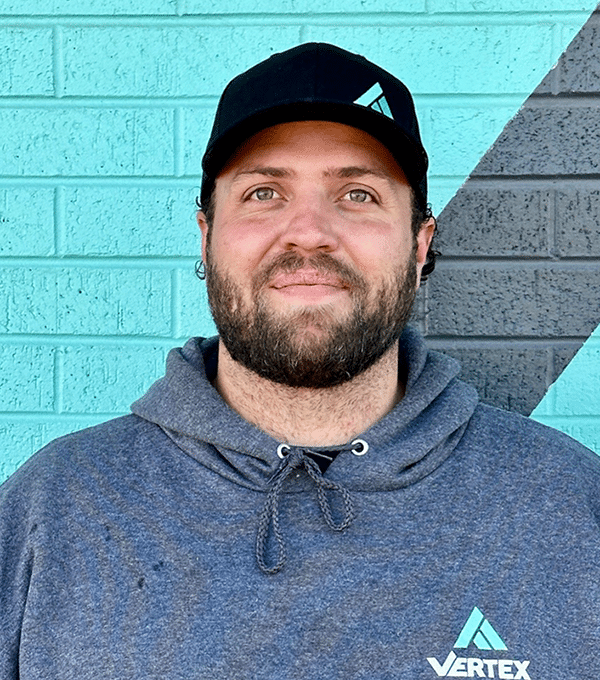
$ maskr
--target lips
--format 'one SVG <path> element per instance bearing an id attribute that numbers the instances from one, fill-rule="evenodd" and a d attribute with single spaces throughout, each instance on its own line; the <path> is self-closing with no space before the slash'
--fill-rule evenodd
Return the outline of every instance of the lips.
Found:
<path id="1" fill-rule="evenodd" d="M 339 277 L 329 274 L 325 274 L 321 272 L 308 270 L 299 270 L 292 273 L 279 273 L 274 277 L 270 283 L 271 287 L 278 289 L 294 286 L 328 286 L 342 289 L 347 287 Z"/>

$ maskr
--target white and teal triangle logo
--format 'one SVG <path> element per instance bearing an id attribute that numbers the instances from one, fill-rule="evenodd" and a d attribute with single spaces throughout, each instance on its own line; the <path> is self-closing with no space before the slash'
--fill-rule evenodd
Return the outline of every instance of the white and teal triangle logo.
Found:
<path id="1" fill-rule="evenodd" d="M 380 84 L 377 82 L 362 95 L 353 102 L 372 109 L 373 109 L 393 119 L 393 116 Z"/>
<path id="2" fill-rule="evenodd" d="M 506 655 L 485 654 L 481 656 L 461 656 L 451 650 L 442 662 L 435 657 L 427 657 L 427 661 L 437 677 L 466 677 L 511 678 L 515 680 L 532 680 L 528 671 L 530 660 L 522 660 L 505 658 Z M 507 648 L 503 640 L 478 607 L 474 607 L 458 636 L 453 649 L 465 649 L 473 644 L 480 650 L 496 652 L 506 652 Z"/>
<path id="3" fill-rule="evenodd" d="M 474 607 L 468 619 L 460 633 L 454 645 L 455 648 L 466 649 L 472 642 L 479 650 L 507 650 L 507 647 L 500 636 L 478 608 Z"/>

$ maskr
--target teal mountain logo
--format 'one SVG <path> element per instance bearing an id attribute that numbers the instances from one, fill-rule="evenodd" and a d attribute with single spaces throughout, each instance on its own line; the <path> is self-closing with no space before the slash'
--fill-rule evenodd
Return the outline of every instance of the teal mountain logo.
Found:
<path id="1" fill-rule="evenodd" d="M 479 650 L 508 650 L 500 636 L 487 620 L 479 609 L 475 607 L 468 618 L 455 643 L 454 648 L 465 649 L 473 642 Z"/>
<path id="2" fill-rule="evenodd" d="M 483 658 L 472 656 L 459 656 L 453 649 L 441 664 L 435 657 L 427 657 L 428 662 L 438 677 L 510 678 L 516 680 L 532 680 L 527 670 L 530 664 L 529 660 L 522 661 L 502 658 Z M 502 638 L 478 607 L 474 607 L 458 636 L 454 645 L 454 649 L 459 650 L 467 649 L 472 645 L 482 651 L 507 651 L 507 647 Z"/>
<path id="3" fill-rule="evenodd" d="M 393 115 L 379 83 L 375 83 L 371 88 L 367 90 L 364 94 L 354 101 L 354 103 L 370 108 L 383 114 L 393 119 Z"/>

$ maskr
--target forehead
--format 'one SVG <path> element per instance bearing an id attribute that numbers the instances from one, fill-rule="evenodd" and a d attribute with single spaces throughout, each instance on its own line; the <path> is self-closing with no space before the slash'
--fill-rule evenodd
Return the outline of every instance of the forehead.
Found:
<path id="1" fill-rule="evenodd" d="M 300 171 L 336 176 L 342 168 L 361 168 L 383 177 L 406 183 L 405 175 L 389 150 L 373 136 L 359 129 L 344 124 L 325 121 L 300 121 L 276 125 L 262 130 L 245 141 L 227 162 L 218 177 L 227 176 L 231 179 L 251 173 L 257 168 L 269 168 L 273 175 L 293 175 Z"/>

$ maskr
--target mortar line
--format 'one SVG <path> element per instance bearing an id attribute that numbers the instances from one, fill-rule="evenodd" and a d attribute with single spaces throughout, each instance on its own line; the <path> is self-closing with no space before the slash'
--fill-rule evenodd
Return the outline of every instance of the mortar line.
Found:
<path id="1" fill-rule="evenodd" d="M 90 95 L 62 95 L 60 101 L 47 95 L 5 95 L 0 102 L 1 107 L 10 109 L 45 108 L 49 109 L 66 107 L 93 109 L 134 108 L 138 109 L 159 108 L 171 109 L 174 105 L 204 109 L 213 109 L 219 101 L 218 95 L 210 94 L 175 94 L 171 95 L 141 94 L 108 94 L 100 98 Z M 470 92 L 461 90 L 447 93 L 437 91 L 431 92 L 413 92 L 417 106 L 443 106 L 447 109 L 473 107 L 474 102 L 480 105 L 494 107 L 500 106 L 519 107 L 531 93 L 515 90 L 504 92 L 496 92 L 488 90 Z M 569 98 L 579 101 L 589 99 L 589 105 L 595 105 L 598 96 L 594 93 L 571 93 Z M 535 101 L 544 100 L 555 101 L 556 97 L 545 94 L 535 95 Z"/>
<path id="2" fill-rule="evenodd" d="M 174 337 L 178 337 L 181 336 L 179 318 L 179 312 L 181 301 L 181 290 L 179 278 L 179 270 L 174 269 L 171 274 L 171 294 L 170 298 L 171 302 L 171 332 Z"/>
<path id="3" fill-rule="evenodd" d="M 549 415 L 537 414 L 536 413 L 535 420 L 553 427 L 557 427 L 557 424 L 565 424 L 569 422 L 573 424 L 579 424 L 583 425 L 590 424 L 594 424 L 598 422 L 598 416 L 594 414 L 569 414 L 557 413 Z"/>
<path id="4" fill-rule="evenodd" d="M 423 332 L 424 336 L 428 336 L 429 332 L 429 304 L 430 300 L 429 287 L 427 280 L 424 285 L 423 298 L 423 304 L 424 308 L 423 311 Z"/>
<path id="5" fill-rule="evenodd" d="M 15 412 L 5 411 L 0 411 L 0 421 L 4 421 L 8 420 L 21 423 L 34 422 L 52 423 L 53 422 L 75 422 L 82 419 L 89 419 L 94 422 L 103 421 L 114 418 L 116 415 L 125 413 L 128 411 L 120 411 L 96 413 L 84 412 L 63 412 L 59 414 L 55 413 L 28 411 Z"/>
<path id="6" fill-rule="evenodd" d="M 53 69 L 54 91 L 54 96 L 57 98 L 62 98 L 64 94 L 64 61 L 63 36 L 62 27 L 59 25 L 55 25 L 52 30 L 53 50 Z"/>
<path id="7" fill-rule="evenodd" d="M 560 90 L 560 79 L 559 77 L 562 71 L 561 59 L 564 54 L 564 50 L 552 71 L 550 86 L 551 92 L 555 96 L 559 94 Z M 556 23 L 553 28 L 552 41 L 553 39 L 553 52 L 556 53 L 557 48 L 560 44 L 561 30 Z M 565 50 L 569 47 L 566 45 Z"/>
<path id="8" fill-rule="evenodd" d="M 64 348 L 68 346 L 84 347 L 99 346 L 107 346 L 119 349 L 124 346 L 141 347 L 148 347 L 152 346 L 169 349 L 173 346 L 174 337 L 154 336 L 126 336 L 104 335 L 98 336 L 58 334 L 54 335 L 46 334 L 27 334 L 3 335 L 2 340 L 2 346 L 20 346 L 25 344 L 34 346 L 53 347 L 60 347 Z"/>
<path id="9" fill-rule="evenodd" d="M 548 12 L 532 11 L 519 13 L 507 12 L 397 12 L 391 11 L 350 13 L 338 12 L 308 13 L 304 12 L 292 13 L 261 12 L 251 13 L 222 13 L 174 15 L 165 14 L 143 15 L 50 15 L 35 15 L 22 14 L 0 15 L 0 27 L 47 27 L 59 20 L 63 27 L 103 27 L 115 25 L 130 27 L 160 26 L 177 28 L 191 26 L 211 27 L 216 26 L 260 26 L 271 25 L 276 26 L 302 24 L 309 20 L 313 25 L 358 26 L 364 27 L 419 26 L 430 27 L 442 23 L 446 26 L 481 26 L 482 18 L 490 26 L 525 26 L 538 25 L 541 19 L 545 24 L 564 26 L 575 24 L 582 26 L 591 17 L 588 11 L 569 10 Z"/>
<path id="10" fill-rule="evenodd" d="M 549 403 L 549 407 L 548 412 L 553 416 L 562 415 L 557 413 L 557 390 L 555 389 L 548 393 L 548 390 L 545 396 L 548 396 Z"/>
<path id="11" fill-rule="evenodd" d="M 195 191 L 199 178 L 199 172 L 196 174 L 186 175 L 180 178 L 169 176 L 104 176 L 51 176 L 47 177 L 39 176 L 34 177 L 12 176 L 6 176 L 0 177 L 0 188 L 27 187 L 40 187 L 56 186 L 58 181 L 63 187 L 95 187 L 113 188 L 120 187 L 151 188 L 184 188 Z"/>
<path id="12" fill-rule="evenodd" d="M 556 346 L 574 348 L 578 351 L 583 344 L 589 339 L 589 334 L 584 334 L 573 336 L 555 336 L 551 337 L 545 336 L 519 335 L 471 335 L 467 336 L 461 333 L 457 335 L 449 333 L 432 333 L 428 338 L 428 342 L 435 347 L 449 346 L 458 348 L 499 349 L 505 349 L 507 340 L 510 340 L 512 344 L 521 348 L 539 348 L 543 349 L 549 346 Z"/>
<path id="13" fill-rule="evenodd" d="M 64 187 L 60 185 L 55 188 L 54 197 L 54 255 L 59 256 L 62 252 L 64 245 L 64 232 L 65 210 L 65 202 Z"/>
<path id="14" fill-rule="evenodd" d="M 173 138 L 174 170 L 174 174 L 177 178 L 183 176 L 184 172 L 184 154 L 183 150 L 184 146 L 183 140 L 184 132 L 184 119 L 182 110 L 179 106 L 174 109 Z"/>
<path id="15" fill-rule="evenodd" d="M 557 208 L 558 194 L 554 186 L 550 191 L 549 209 L 548 222 L 550 223 L 549 236 L 549 241 L 548 245 L 549 249 L 549 255 L 552 257 L 558 257 L 558 247 L 556 230 L 557 228 L 557 218 L 558 212 Z"/>
<path id="16" fill-rule="evenodd" d="M 547 355 L 546 376 L 546 381 L 545 397 L 553 381 L 554 368 L 555 358 L 555 350 L 553 346 L 549 346 L 546 351 Z"/>
<path id="17" fill-rule="evenodd" d="M 54 411 L 58 414 L 62 413 L 64 404 L 63 405 L 64 399 L 63 387 L 64 381 L 64 348 L 60 346 L 55 348 L 54 353 Z"/>
<path id="18" fill-rule="evenodd" d="M 35 267 L 66 269 L 76 268 L 81 269 L 112 269 L 119 268 L 133 270 L 140 269 L 162 271 L 175 267 L 192 266 L 197 259 L 197 255 L 179 256 L 150 256 L 136 255 L 128 258 L 121 256 L 90 256 L 80 255 L 63 257 L 59 255 L 51 258 L 42 256 L 20 257 L 0 257 L 0 267 L 12 269 Z"/>

